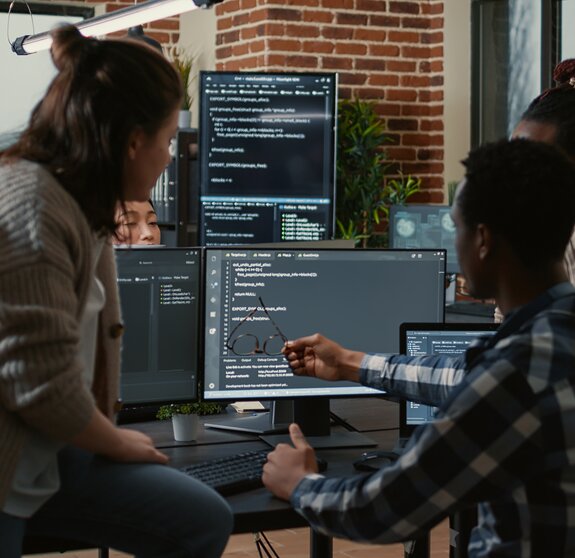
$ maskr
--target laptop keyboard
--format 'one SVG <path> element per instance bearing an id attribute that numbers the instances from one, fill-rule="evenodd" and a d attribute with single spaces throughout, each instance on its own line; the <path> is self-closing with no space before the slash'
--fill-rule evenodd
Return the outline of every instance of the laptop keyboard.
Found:
<path id="1" fill-rule="evenodd" d="M 243 452 L 221 458 L 213 459 L 197 463 L 180 469 L 184 473 L 197 479 L 210 486 L 223 495 L 227 495 L 252 490 L 263 486 L 261 478 L 264 464 L 271 449 L 265 449 Z"/>

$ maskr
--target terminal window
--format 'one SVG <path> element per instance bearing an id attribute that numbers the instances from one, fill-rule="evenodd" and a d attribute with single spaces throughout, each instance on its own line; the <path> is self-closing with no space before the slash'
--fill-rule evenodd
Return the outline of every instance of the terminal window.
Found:
<path id="1" fill-rule="evenodd" d="M 219 72 L 200 72 L 200 194 L 198 239 L 201 246 L 231 245 L 288 241 L 325 240 L 333 237 L 335 202 L 335 143 L 337 79 L 335 74 Z"/>

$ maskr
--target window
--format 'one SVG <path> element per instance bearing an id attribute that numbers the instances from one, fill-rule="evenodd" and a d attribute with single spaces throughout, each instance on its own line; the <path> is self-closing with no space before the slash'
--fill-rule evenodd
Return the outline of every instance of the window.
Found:
<path id="1" fill-rule="evenodd" d="M 575 38 L 570 31 L 575 17 L 575 0 L 472 0 L 472 146 L 509 136 L 530 101 L 544 89 L 552 85 L 552 71 L 557 62 L 564 58 L 575 57 Z"/>

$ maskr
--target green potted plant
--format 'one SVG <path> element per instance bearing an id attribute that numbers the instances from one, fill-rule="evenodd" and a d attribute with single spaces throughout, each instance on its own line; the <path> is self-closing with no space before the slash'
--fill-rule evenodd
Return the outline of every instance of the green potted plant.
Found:
<path id="1" fill-rule="evenodd" d="M 390 204 L 403 203 L 420 188 L 421 180 L 408 176 L 385 180 L 390 165 L 387 161 L 387 156 L 383 148 L 385 144 L 392 141 L 386 132 L 384 123 L 376 111 L 373 103 L 357 99 L 340 101 L 338 108 L 338 149 L 337 172 L 337 219 L 338 235 L 342 238 L 353 239 L 364 247 L 385 245 L 387 236 L 374 234 L 375 227 L 388 215 Z"/>
<path id="2" fill-rule="evenodd" d="M 194 402 L 174 403 L 163 405 L 157 411 L 156 418 L 160 420 L 167 420 L 171 419 L 174 433 L 174 439 L 177 441 L 192 441 L 197 439 L 200 423 L 199 416 L 218 414 L 223 411 L 223 406 L 217 403 L 202 401 Z"/>
<path id="3" fill-rule="evenodd" d="M 190 86 L 192 70 L 194 65 L 194 57 L 177 47 L 174 47 L 171 51 L 171 56 L 170 56 L 172 63 L 180 75 L 184 90 L 184 95 L 182 99 L 182 103 L 180 108 L 179 127 L 184 128 L 190 127 L 191 119 L 191 111 L 192 99 L 190 93 Z"/>

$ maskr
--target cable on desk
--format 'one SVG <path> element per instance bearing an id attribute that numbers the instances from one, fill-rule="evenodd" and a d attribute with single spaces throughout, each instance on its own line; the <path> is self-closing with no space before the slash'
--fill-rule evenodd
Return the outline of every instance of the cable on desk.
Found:
<path id="1" fill-rule="evenodd" d="M 261 553 L 264 552 L 266 557 L 271 558 L 273 553 L 274 558 L 279 558 L 279 556 L 274 549 L 264 532 L 257 532 L 253 534 L 257 550 L 260 558 L 263 558 L 264 554 Z M 269 551 L 273 552 L 271 555 Z"/>

